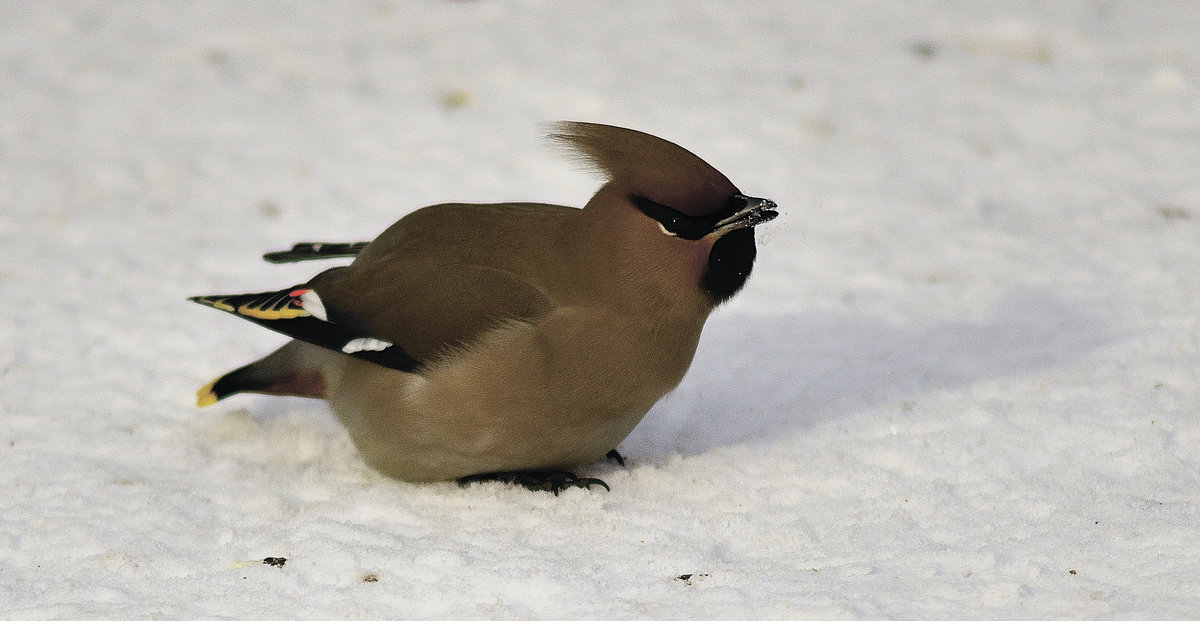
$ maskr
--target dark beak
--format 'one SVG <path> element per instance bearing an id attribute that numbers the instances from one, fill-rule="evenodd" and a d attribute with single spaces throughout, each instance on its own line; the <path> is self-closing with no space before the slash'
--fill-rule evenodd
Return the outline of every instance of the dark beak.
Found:
<path id="1" fill-rule="evenodd" d="M 769 199 L 752 197 L 736 194 L 729 199 L 735 205 L 733 214 L 717 222 L 712 232 L 723 234 L 739 229 L 753 227 L 772 220 L 778 217 L 777 204 Z"/>

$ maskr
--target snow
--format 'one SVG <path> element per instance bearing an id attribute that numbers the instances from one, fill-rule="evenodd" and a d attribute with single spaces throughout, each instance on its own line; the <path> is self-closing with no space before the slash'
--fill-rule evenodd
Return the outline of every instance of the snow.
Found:
<path id="1" fill-rule="evenodd" d="M 371 1 L 338 3 L 142 2 L 9 2 L 0 6 L 0 598 L 5 618 L 861 618 L 1184 618 L 1200 611 L 1200 98 L 1199 13 L 1191 2 L 756 2 Z M 776 199 L 783 215 L 760 230 L 760 259 L 748 288 L 711 318 L 690 375 L 620 447 L 629 465 L 594 464 L 579 473 L 604 478 L 613 490 L 570 490 L 557 497 L 496 485 L 404 484 L 369 471 L 322 402 L 242 396 L 197 411 L 192 392 L 214 376 L 271 350 L 281 337 L 185 301 L 190 294 L 263 290 L 305 281 L 315 264 L 272 266 L 258 256 L 303 240 L 368 240 L 405 212 L 435 201 L 540 200 L 582 205 L 598 182 L 546 147 L 544 124 L 561 118 L 608 122 L 652 132 L 694 149 L 751 194 Z"/>

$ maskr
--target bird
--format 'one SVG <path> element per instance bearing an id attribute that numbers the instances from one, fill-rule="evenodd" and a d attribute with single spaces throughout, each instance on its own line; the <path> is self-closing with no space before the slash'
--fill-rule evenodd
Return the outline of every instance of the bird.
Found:
<path id="1" fill-rule="evenodd" d="M 302 242 L 263 257 L 273 263 L 342 258 L 351 262 L 322 271 L 305 283 L 262 293 L 195 296 L 188 300 L 238 316 L 292 338 L 272 354 L 216 378 L 196 392 L 200 408 L 240 392 L 325 399 L 369 466 L 388 476 L 411 482 L 497 480 L 556 493 L 568 487 L 608 486 L 600 479 L 576 476 L 571 470 L 606 457 L 622 460 L 616 448 L 661 398 L 678 386 L 692 362 L 709 313 L 743 288 L 756 260 L 755 227 L 779 216 L 776 202 L 743 194 L 726 176 L 689 150 L 648 133 L 606 124 L 566 120 L 553 125 L 548 138 L 604 180 L 583 208 L 531 202 L 434 204 L 408 213 L 370 242 L 342 243 Z"/>

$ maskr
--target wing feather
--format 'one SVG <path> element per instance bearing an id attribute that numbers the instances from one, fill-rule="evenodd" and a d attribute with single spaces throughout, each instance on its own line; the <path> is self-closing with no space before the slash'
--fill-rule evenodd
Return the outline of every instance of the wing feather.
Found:
<path id="1" fill-rule="evenodd" d="M 269 292 L 229 295 L 197 296 L 188 299 L 197 303 L 225 311 L 296 339 L 336 351 L 390 368 L 410 373 L 420 368 L 420 363 L 396 344 L 364 333 L 353 327 L 329 321 L 325 307 L 318 294 L 304 285 Z"/>

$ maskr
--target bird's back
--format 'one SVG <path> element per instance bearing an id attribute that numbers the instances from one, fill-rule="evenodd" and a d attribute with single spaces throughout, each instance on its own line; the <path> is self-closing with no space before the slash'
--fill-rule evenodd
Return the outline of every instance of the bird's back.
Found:
<path id="1" fill-rule="evenodd" d="M 362 322 L 362 330 L 399 344 L 417 360 L 425 362 L 451 348 L 461 347 L 499 322 L 510 320 L 536 320 L 571 297 L 558 283 L 574 280 L 558 276 L 571 271 L 570 261 L 564 261 L 558 238 L 579 209 L 539 203 L 504 204 L 440 204 L 418 210 L 397 221 L 364 249 L 350 266 L 327 271 L 311 281 L 329 305 Z"/>

